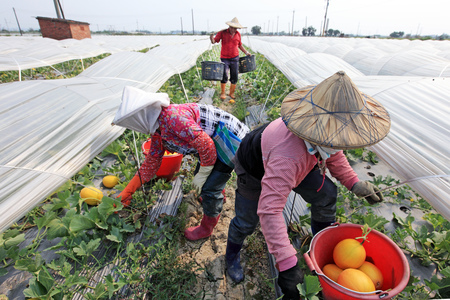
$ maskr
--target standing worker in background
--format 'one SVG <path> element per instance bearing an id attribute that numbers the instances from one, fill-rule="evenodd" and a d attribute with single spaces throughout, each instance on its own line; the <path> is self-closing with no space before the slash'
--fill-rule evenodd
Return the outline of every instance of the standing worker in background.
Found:
<path id="1" fill-rule="evenodd" d="M 303 273 L 297 265 L 296 249 L 291 245 L 283 215 L 288 196 L 292 190 L 300 194 L 305 201 L 311 204 L 311 231 L 315 234 L 336 221 L 337 187 L 325 173 L 327 168 L 333 177 L 359 197 L 364 197 L 371 205 L 382 201 L 382 195 L 372 183 L 360 180 L 349 164 L 342 150 L 360 148 L 372 145 L 378 142 L 388 134 L 390 127 L 390 116 L 382 105 L 368 95 L 362 94 L 346 74 L 341 70 L 316 86 L 308 86 L 290 93 L 283 101 L 281 108 L 281 117 L 250 132 L 242 141 L 234 159 L 237 184 L 235 203 L 236 215 L 230 223 L 225 257 L 229 276 L 236 282 L 243 281 L 243 270 L 240 264 L 240 251 L 245 238 L 253 232 L 259 221 L 270 253 L 274 255 L 279 273 L 278 284 L 284 294 L 284 299 L 301 299 L 296 285 L 303 281 Z"/>
<path id="2" fill-rule="evenodd" d="M 132 196 L 141 185 L 153 179 L 161 165 L 165 151 L 198 155 L 200 166 L 192 182 L 198 194 L 202 196 L 203 217 L 200 226 L 192 227 L 185 230 L 185 237 L 190 240 L 196 240 L 210 236 L 219 219 L 223 204 L 223 196 L 222 191 L 230 177 L 234 166 L 230 164 L 231 154 L 227 157 L 217 151 L 214 140 L 225 141 L 219 143 L 218 147 L 224 143 L 234 143 L 236 149 L 240 141 L 249 131 L 248 127 L 231 114 L 213 106 L 194 103 L 176 104 L 171 104 L 167 93 L 149 93 L 133 87 L 127 86 L 124 90 L 121 105 L 112 124 L 151 135 L 151 147 L 142 165 L 136 174 L 121 193 L 117 196 L 125 207 L 130 205 Z M 217 139 L 218 130 L 222 136 L 227 136 L 223 140 Z M 141 103 L 138 107 L 135 102 Z"/>
<path id="3" fill-rule="evenodd" d="M 209 35 L 212 44 L 222 41 L 221 54 L 221 61 L 225 64 L 223 76 L 221 83 L 221 93 L 220 98 L 225 101 L 226 97 L 226 84 L 228 81 L 228 69 L 230 73 L 230 92 L 229 94 L 232 99 L 235 99 L 235 90 L 238 79 L 239 63 L 239 49 L 248 56 L 252 56 L 243 46 L 241 40 L 241 36 L 237 29 L 246 28 L 241 25 L 236 17 L 225 24 L 229 25 L 229 28 L 218 32 L 214 38 L 214 34 Z"/>

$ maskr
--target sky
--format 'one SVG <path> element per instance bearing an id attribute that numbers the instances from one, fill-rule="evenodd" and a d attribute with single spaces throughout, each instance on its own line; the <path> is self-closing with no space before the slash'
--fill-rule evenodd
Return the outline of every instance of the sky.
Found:
<path id="1" fill-rule="evenodd" d="M 372 35 L 388 35 L 395 31 L 402 31 L 406 34 L 417 35 L 433 35 L 450 34 L 450 0 L 249 0 L 231 0 L 225 1 L 203 0 L 158 0 L 60 0 L 64 15 L 66 19 L 90 23 L 91 31 L 107 30 L 126 31 L 146 30 L 158 33 L 165 33 L 182 30 L 186 32 L 199 31 L 215 32 L 228 27 L 225 23 L 236 17 L 246 29 L 240 29 L 241 33 L 250 32 L 252 27 L 260 25 L 262 32 L 283 32 L 300 31 L 305 27 L 313 26 L 318 36 L 326 19 L 328 23 L 328 29 L 338 30 L 343 33 L 363 36 Z M 0 0 L 0 29 L 18 30 L 18 22 L 22 30 L 40 29 L 36 16 L 57 18 L 54 0 Z"/>

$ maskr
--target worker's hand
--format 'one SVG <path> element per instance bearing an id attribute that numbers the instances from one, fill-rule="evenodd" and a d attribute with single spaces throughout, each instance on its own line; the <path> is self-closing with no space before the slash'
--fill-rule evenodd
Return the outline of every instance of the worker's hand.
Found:
<path id="1" fill-rule="evenodd" d="M 352 191 L 356 196 L 360 197 L 364 197 L 368 202 L 371 205 L 378 203 L 383 201 L 383 197 L 381 193 L 377 187 L 371 183 L 367 181 L 359 181 L 352 187 Z"/>
<path id="2" fill-rule="evenodd" d="M 137 189 L 141 187 L 141 180 L 139 176 L 135 175 L 125 188 L 116 198 L 122 197 L 121 198 L 121 202 L 125 207 L 129 206 L 133 195 Z"/>
<path id="3" fill-rule="evenodd" d="M 300 284 L 303 280 L 303 273 L 297 265 L 287 270 L 279 272 L 278 280 L 278 284 L 280 287 L 284 295 L 283 300 L 289 300 L 293 299 L 298 300 L 300 299 L 300 295 L 296 285 Z"/>
<path id="4" fill-rule="evenodd" d="M 210 40 L 213 45 L 215 43 L 214 38 L 214 34 L 213 32 L 210 36 Z"/>
<path id="5" fill-rule="evenodd" d="M 195 175 L 193 180 L 192 183 L 194 185 L 195 189 L 199 196 L 201 193 L 201 191 L 204 184 L 212 171 L 214 166 L 200 166 L 198 173 Z"/>
<path id="6" fill-rule="evenodd" d="M 249 52 L 248 51 L 246 55 L 250 57 L 253 55 Z"/>

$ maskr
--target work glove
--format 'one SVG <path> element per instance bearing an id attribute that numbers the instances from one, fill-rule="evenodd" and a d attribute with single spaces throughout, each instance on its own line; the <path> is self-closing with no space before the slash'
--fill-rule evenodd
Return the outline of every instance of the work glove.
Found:
<path id="1" fill-rule="evenodd" d="M 383 197 L 381 193 L 378 188 L 371 183 L 366 181 L 360 181 L 353 185 L 351 192 L 352 191 L 356 196 L 360 197 L 364 197 L 368 202 L 371 205 L 378 203 L 383 201 Z"/>
<path id="2" fill-rule="evenodd" d="M 141 187 L 141 180 L 139 176 L 140 175 L 135 175 L 125 188 L 116 198 L 122 197 L 121 202 L 125 207 L 129 206 L 132 198 L 132 196 L 135 192 L 135 191 Z"/>
<path id="3" fill-rule="evenodd" d="M 198 173 L 195 175 L 193 180 L 192 183 L 195 188 L 196 191 L 200 196 L 202 188 L 207 179 L 211 173 L 213 169 L 214 166 L 200 166 Z"/>
<path id="4" fill-rule="evenodd" d="M 300 284 L 303 280 L 303 273 L 297 265 L 285 271 L 279 272 L 278 280 L 278 284 L 280 287 L 284 295 L 282 300 L 300 300 L 300 295 L 296 285 Z"/>

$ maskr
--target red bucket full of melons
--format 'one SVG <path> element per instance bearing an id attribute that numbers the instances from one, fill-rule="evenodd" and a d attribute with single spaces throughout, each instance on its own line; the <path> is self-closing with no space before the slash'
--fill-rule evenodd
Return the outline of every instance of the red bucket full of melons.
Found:
<path id="1" fill-rule="evenodd" d="M 390 299 L 400 293 L 407 286 L 410 275 L 409 265 L 405 256 L 401 250 L 390 238 L 378 231 L 365 228 L 361 225 L 351 224 L 336 224 L 322 230 L 314 236 L 311 242 L 309 251 L 305 253 L 304 257 L 309 268 L 313 273 L 318 275 L 324 299 Z M 367 233 L 365 242 L 363 237 Z"/>
<path id="2" fill-rule="evenodd" d="M 183 155 L 178 153 L 174 153 L 166 151 L 163 157 L 161 165 L 156 174 L 156 178 L 162 178 L 170 181 L 179 170 L 181 166 Z M 150 150 L 151 144 L 151 140 L 150 138 L 142 144 L 141 148 L 144 155 L 146 156 Z"/>

